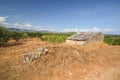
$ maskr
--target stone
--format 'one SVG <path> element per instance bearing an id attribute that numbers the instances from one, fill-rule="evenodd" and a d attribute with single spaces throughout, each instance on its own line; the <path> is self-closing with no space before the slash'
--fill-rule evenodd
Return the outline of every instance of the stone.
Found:
<path id="1" fill-rule="evenodd" d="M 44 49 L 44 51 L 43 55 L 47 55 L 46 54 L 48 51 L 48 49 Z"/>
<path id="2" fill-rule="evenodd" d="M 81 32 L 76 34 L 75 34 L 67 38 L 66 42 L 67 44 L 78 45 L 85 45 L 91 42 L 97 42 L 95 41 L 99 42 L 103 42 L 104 38 L 104 34 L 101 32 Z"/>
<path id="3" fill-rule="evenodd" d="M 24 59 L 23 63 L 24 62 L 27 63 L 31 62 L 36 59 L 41 57 L 42 55 L 46 55 L 46 54 L 48 51 L 48 49 L 41 47 L 42 48 L 35 49 L 32 51 L 27 51 L 23 53 Z"/>

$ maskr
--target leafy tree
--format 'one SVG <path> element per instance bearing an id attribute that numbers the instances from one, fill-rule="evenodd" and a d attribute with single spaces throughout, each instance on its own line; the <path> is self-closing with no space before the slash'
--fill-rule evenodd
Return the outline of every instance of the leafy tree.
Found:
<path id="1" fill-rule="evenodd" d="M 41 37 L 42 35 L 42 33 L 38 32 L 27 32 L 28 36 L 32 38 L 33 37 Z"/>
<path id="2" fill-rule="evenodd" d="M 9 32 L 10 31 L 5 28 L 6 27 L 0 26 L 0 43 L 7 43 L 7 41 L 8 41 L 10 37 Z"/>
<path id="3" fill-rule="evenodd" d="M 22 33 L 21 32 L 13 31 L 11 33 L 11 38 L 17 41 L 22 38 Z"/>
<path id="4" fill-rule="evenodd" d="M 26 32 L 22 32 L 22 38 L 24 38 L 22 39 L 29 38 L 29 36 Z"/>

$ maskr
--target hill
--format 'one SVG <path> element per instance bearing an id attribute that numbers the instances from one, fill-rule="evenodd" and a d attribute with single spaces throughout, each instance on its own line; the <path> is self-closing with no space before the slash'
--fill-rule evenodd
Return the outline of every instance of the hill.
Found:
<path id="1" fill-rule="evenodd" d="M 12 28 L 7 28 L 8 30 L 13 31 L 18 31 L 31 32 L 52 32 L 48 30 L 41 30 L 43 29 L 39 30 L 33 30 L 31 29 L 27 30 L 29 29 L 24 29 Z"/>

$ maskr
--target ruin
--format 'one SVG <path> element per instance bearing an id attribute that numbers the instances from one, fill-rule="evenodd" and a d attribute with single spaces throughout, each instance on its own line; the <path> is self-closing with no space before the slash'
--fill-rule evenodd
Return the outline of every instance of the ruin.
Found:
<path id="1" fill-rule="evenodd" d="M 78 45 L 85 45 L 91 42 L 97 42 L 95 41 L 99 42 L 103 42 L 104 38 L 104 36 L 102 32 L 79 32 L 81 33 L 77 33 L 67 38 L 66 42 L 67 44 Z"/>

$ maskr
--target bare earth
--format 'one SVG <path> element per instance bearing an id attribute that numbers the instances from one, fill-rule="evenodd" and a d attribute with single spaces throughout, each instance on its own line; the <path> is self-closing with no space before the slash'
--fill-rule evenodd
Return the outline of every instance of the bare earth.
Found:
<path id="1" fill-rule="evenodd" d="M 101 43 L 92 43 L 82 47 L 83 46 L 75 46 L 64 44 L 66 43 L 60 44 L 54 44 L 46 42 L 40 41 L 39 39 L 33 38 L 35 39 L 22 40 L 20 44 L 12 46 L 6 47 L 0 47 L 0 80 L 120 80 L 120 46 L 109 46 L 105 44 Z M 23 60 L 23 52 L 29 50 L 33 50 L 40 47 L 44 47 L 50 50 L 49 51 L 46 55 L 45 55 L 40 58 L 35 60 L 31 63 L 24 63 Z M 11 45 L 15 42 L 13 41 L 12 41 L 8 43 Z"/>

